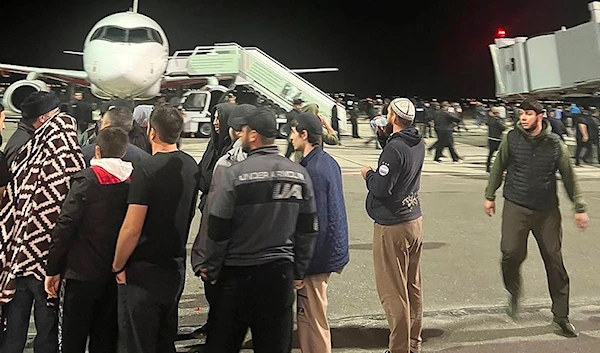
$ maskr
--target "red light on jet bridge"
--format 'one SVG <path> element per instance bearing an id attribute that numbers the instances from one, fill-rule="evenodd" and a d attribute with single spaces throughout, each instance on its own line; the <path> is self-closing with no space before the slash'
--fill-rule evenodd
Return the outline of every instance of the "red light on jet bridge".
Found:
<path id="1" fill-rule="evenodd" d="M 504 29 L 500 28 L 497 30 L 496 37 L 499 38 L 505 38 L 506 36 L 506 31 Z"/>

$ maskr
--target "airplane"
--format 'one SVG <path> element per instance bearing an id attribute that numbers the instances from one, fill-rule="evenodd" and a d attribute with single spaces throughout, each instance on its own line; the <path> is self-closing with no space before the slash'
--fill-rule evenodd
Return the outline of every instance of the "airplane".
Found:
<path id="1" fill-rule="evenodd" d="M 65 51 L 63 53 L 83 56 L 83 71 L 32 67 L 6 64 L 0 64 L 0 75 L 4 76 L 8 73 L 27 74 L 26 78 L 14 83 L 6 89 L 2 100 L 8 116 L 20 116 L 20 105 L 29 94 L 36 91 L 49 91 L 48 85 L 39 79 L 44 77 L 89 88 L 93 95 L 104 100 L 116 99 L 149 100 L 159 95 L 161 90 L 186 84 L 205 83 L 214 84 L 215 80 L 231 79 L 234 77 L 222 77 L 169 76 L 165 75 L 169 57 L 169 44 L 165 32 L 156 21 L 138 12 L 138 0 L 134 0 L 132 8 L 128 11 L 110 15 L 102 19 L 92 27 L 84 42 L 83 52 Z M 291 70 L 297 73 L 328 72 L 339 70 L 337 68 Z"/>

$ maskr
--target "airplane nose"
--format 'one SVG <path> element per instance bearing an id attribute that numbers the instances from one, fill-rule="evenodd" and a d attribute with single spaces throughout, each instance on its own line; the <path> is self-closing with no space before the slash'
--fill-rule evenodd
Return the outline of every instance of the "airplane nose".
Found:
<path id="1" fill-rule="evenodd" d="M 113 56 L 111 61 L 113 65 L 107 65 L 107 71 L 103 74 L 106 87 L 112 92 L 119 92 L 124 95 L 135 93 L 132 90 L 138 90 L 146 85 L 146 80 L 142 74 L 143 70 L 139 62 L 139 57 L 121 53 Z"/>

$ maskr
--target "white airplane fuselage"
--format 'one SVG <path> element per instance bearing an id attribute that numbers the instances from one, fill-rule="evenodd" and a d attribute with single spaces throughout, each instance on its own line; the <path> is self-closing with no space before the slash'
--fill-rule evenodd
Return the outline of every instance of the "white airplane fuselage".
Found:
<path id="1" fill-rule="evenodd" d="M 149 99 L 159 95 L 162 77 L 167 67 L 169 48 L 166 36 L 162 28 L 153 19 L 138 13 L 126 12 L 111 15 L 99 21 L 92 29 L 86 38 L 83 53 L 83 65 L 91 86 L 92 93 L 100 98 L 109 99 L 115 98 L 130 99 Z"/>

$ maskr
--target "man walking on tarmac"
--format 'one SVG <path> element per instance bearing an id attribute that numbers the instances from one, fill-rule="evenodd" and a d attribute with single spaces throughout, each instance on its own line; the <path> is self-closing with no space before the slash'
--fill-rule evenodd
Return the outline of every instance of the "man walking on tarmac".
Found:
<path id="1" fill-rule="evenodd" d="M 423 317 L 420 260 L 423 244 L 423 224 L 419 197 L 420 179 L 425 153 L 425 145 L 416 128 L 412 126 L 415 115 L 415 108 L 412 102 L 405 98 L 397 98 L 390 103 L 387 116 L 388 121 L 393 127 L 392 133 L 385 144 L 376 171 L 367 166 L 360 170 L 369 190 L 366 202 L 367 212 L 374 221 L 373 251 L 375 276 L 377 290 L 387 318 L 390 330 L 388 353 L 418 353 L 421 347 L 422 315 Z"/>
<path id="2" fill-rule="evenodd" d="M 547 273 L 549 289 L 552 301 L 553 325 L 566 337 L 577 337 L 577 331 L 569 321 L 569 278 L 563 263 L 561 248 L 562 242 L 561 214 L 558 205 L 556 178 L 556 170 L 560 171 L 565 188 L 570 199 L 574 204 L 576 226 L 583 230 L 587 228 L 589 221 L 585 204 L 570 161 L 570 156 L 567 146 L 562 143 L 558 135 L 551 133 L 551 127 L 543 118 L 543 106 L 533 99 L 527 99 L 520 105 L 520 118 L 515 129 L 511 130 L 501 144 L 491 172 L 485 194 L 485 212 L 491 217 L 495 211 L 495 192 L 501 186 L 503 173 L 507 171 L 504 189 L 504 204 L 502 218 L 502 269 L 505 287 L 510 294 L 507 314 L 513 318 L 518 314 L 521 291 L 521 282 L 520 267 L 527 254 L 527 239 L 531 231 L 537 240 Z"/>

